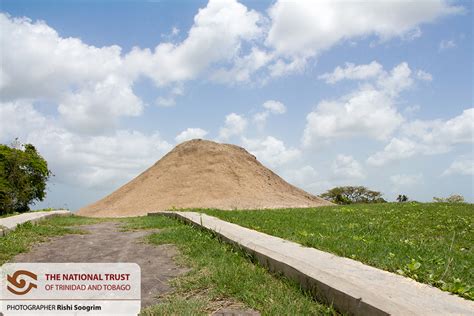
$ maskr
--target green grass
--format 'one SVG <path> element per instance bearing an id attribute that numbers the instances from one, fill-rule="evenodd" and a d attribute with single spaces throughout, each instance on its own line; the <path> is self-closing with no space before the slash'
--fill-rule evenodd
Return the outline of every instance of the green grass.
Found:
<path id="1" fill-rule="evenodd" d="M 190 268 L 190 272 L 173 280 L 173 292 L 160 298 L 160 304 L 152 306 L 142 312 L 143 315 L 205 315 L 229 304 L 237 304 L 260 311 L 264 315 L 332 315 L 337 314 L 332 308 L 314 301 L 309 294 L 302 291 L 298 285 L 282 277 L 275 276 L 269 273 L 262 267 L 252 262 L 252 258 L 226 244 L 220 242 L 214 235 L 166 217 L 141 217 L 121 219 L 99 219 L 75 216 L 51 217 L 36 224 L 26 223 L 21 225 L 15 230 L 0 239 L 0 264 L 7 262 L 15 255 L 27 251 L 35 243 L 46 241 L 49 237 L 85 233 L 76 226 L 112 220 L 122 222 L 122 230 L 149 229 L 160 229 L 159 233 L 150 234 L 147 241 L 153 244 L 175 244 L 180 251 L 177 263 Z"/>
<path id="2" fill-rule="evenodd" d="M 18 226 L 15 230 L 0 238 L 0 265 L 6 262 L 16 255 L 28 251 L 33 244 L 47 240 L 50 237 L 59 236 L 67 234 L 81 234 L 85 232 L 83 230 L 66 227 L 71 226 L 96 223 L 103 219 L 86 218 L 72 215 L 70 216 L 61 216 L 49 218 L 34 224 L 27 222 Z"/>
<path id="3" fill-rule="evenodd" d="M 237 211 L 201 210 L 206 213 L 237 224 L 296 242 L 308 247 L 312 247 L 363 262 L 372 266 L 404 275 L 424 283 L 430 284 L 468 299 L 474 300 L 474 234 L 473 230 L 474 204 L 416 203 L 387 203 L 324 207 L 309 209 L 292 209 L 249 211 Z"/>
<path id="4" fill-rule="evenodd" d="M 215 310 L 224 302 L 236 302 L 259 311 L 264 315 L 330 315 L 335 314 L 333 309 L 314 301 L 309 294 L 301 292 L 299 286 L 285 278 L 273 276 L 262 267 L 252 262 L 248 256 L 228 245 L 220 242 L 216 237 L 208 232 L 197 229 L 169 218 L 158 216 L 131 219 L 123 223 L 127 229 L 159 228 L 161 232 L 150 235 L 149 241 L 155 245 L 168 244 L 174 244 L 179 248 L 181 255 L 179 259 L 180 263 L 192 268 L 186 275 L 173 280 L 175 291 L 163 299 L 162 303 L 143 311 L 142 315 L 161 315 L 166 314 L 183 315 L 206 315 Z"/>

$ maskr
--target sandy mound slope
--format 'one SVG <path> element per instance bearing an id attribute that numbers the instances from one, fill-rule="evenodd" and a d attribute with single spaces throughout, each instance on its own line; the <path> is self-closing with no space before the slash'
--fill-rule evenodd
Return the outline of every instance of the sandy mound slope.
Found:
<path id="1" fill-rule="evenodd" d="M 150 212 L 175 208 L 214 208 L 231 210 L 236 209 L 251 209 L 299 207 L 311 207 L 332 204 L 291 185 L 257 161 L 255 157 L 242 148 L 234 145 L 224 144 L 203 140 L 191 140 L 177 146 L 152 166 L 134 179 L 106 197 L 79 210 L 78 214 L 86 216 L 103 217 L 111 217 L 144 215 Z"/>

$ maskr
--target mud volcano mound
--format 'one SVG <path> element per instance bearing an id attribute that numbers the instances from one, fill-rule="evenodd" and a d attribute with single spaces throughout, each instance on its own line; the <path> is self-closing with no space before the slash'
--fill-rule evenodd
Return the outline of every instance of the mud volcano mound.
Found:
<path id="1" fill-rule="evenodd" d="M 312 207 L 332 204 L 291 185 L 270 170 L 265 167 L 252 155 L 242 148 L 234 145 L 224 144 L 203 140 L 192 140 L 180 144 L 152 166 L 134 179 L 106 197 L 77 211 L 79 215 L 98 217 L 115 217 L 144 215 L 150 212 L 175 208 L 215 208 L 227 210 L 302 207 Z"/>

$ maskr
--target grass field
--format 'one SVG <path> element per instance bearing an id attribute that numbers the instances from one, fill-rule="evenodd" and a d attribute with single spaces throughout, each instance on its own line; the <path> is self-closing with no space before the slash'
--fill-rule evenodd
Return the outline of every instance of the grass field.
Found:
<path id="1" fill-rule="evenodd" d="M 299 243 L 305 246 L 315 248 L 358 260 L 375 267 L 401 274 L 421 282 L 430 284 L 468 299 L 474 300 L 474 204 L 417 203 L 407 203 L 364 204 L 356 205 L 323 207 L 310 209 L 292 209 L 249 211 L 237 211 L 201 210 L 206 213 L 237 224 Z"/>
<path id="2" fill-rule="evenodd" d="M 180 259 L 181 263 L 191 267 L 191 271 L 183 277 L 179 277 L 173 282 L 176 290 L 173 294 L 166 297 L 162 304 L 156 305 L 143 312 L 144 315 L 194 315 L 207 314 L 218 307 L 221 302 L 228 301 L 242 303 L 246 306 L 260 311 L 264 315 L 332 315 L 336 312 L 331 308 L 317 303 L 307 294 L 302 292 L 298 285 L 286 279 L 273 276 L 262 267 L 251 262 L 250 258 L 226 244 L 222 243 L 211 234 L 166 217 L 153 216 L 126 220 L 126 229 L 161 228 L 162 232 L 150 235 L 149 242 L 156 244 L 175 244 L 180 250 L 182 255 Z"/>
<path id="3" fill-rule="evenodd" d="M 34 243 L 45 241 L 50 237 L 68 234 L 84 234 L 79 225 L 88 224 L 111 220 L 120 221 L 124 230 L 147 229 L 160 229 L 160 233 L 152 233 L 146 241 L 155 244 L 175 244 L 182 254 L 178 257 L 178 263 L 189 267 L 192 271 L 173 280 L 174 292 L 161 298 L 161 303 L 142 312 L 143 315 L 206 315 L 220 307 L 229 303 L 234 303 L 260 311 L 264 315 L 332 315 L 337 314 L 332 308 L 316 302 L 308 294 L 301 291 L 298 285 L 286 279 L 272 275 L 263 268 L 252 263 L 250 258 L 228 245 L 220 243 L 212 234 L 202 231 L 165 217 L 146 217 L 119 219 L 96 219 L 73 216 L 49 218 L 36 224 L 28 223 L 21 225 L 14 231 L 0 239 L 0 265 L 19 253 L 27 251 Z"/>

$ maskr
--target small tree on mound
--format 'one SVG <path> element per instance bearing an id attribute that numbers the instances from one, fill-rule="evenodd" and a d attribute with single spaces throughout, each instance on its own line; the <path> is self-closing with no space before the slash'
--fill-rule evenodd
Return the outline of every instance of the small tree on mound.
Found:
<path id="1" fill-rule="evenodd" d="M 24 212 L 29 210 L 29 205 L 38 201 L 42 201 L 46 195 L 46 183 L 52 173 L 48 168 L 47 161 L 39 154 L 34 146 L 30 144 L 21 145 L 17 140 L 10 146 L 0 144 L 0 214 L 5 214 L 15 212 Z"/>
<path id="2" fill-rule="evenodd" d="M 454 194 L 446 198 L 433 197 L 434 202 L 443 203 L 464 203 L 465 201 L 464 197 L 461 195 L 458 194 Z"/>
<path id="3" fill-rule="evenodd" d="M 373 191 L 363 186 L 343 186 L 339 187 L 335 187 L 320 195 L 320 197 L 330 201 L 337 204 L 367 203 L 384 203 L 387 201 L 382 198 L 382 193 L 377 191 Z"/>

